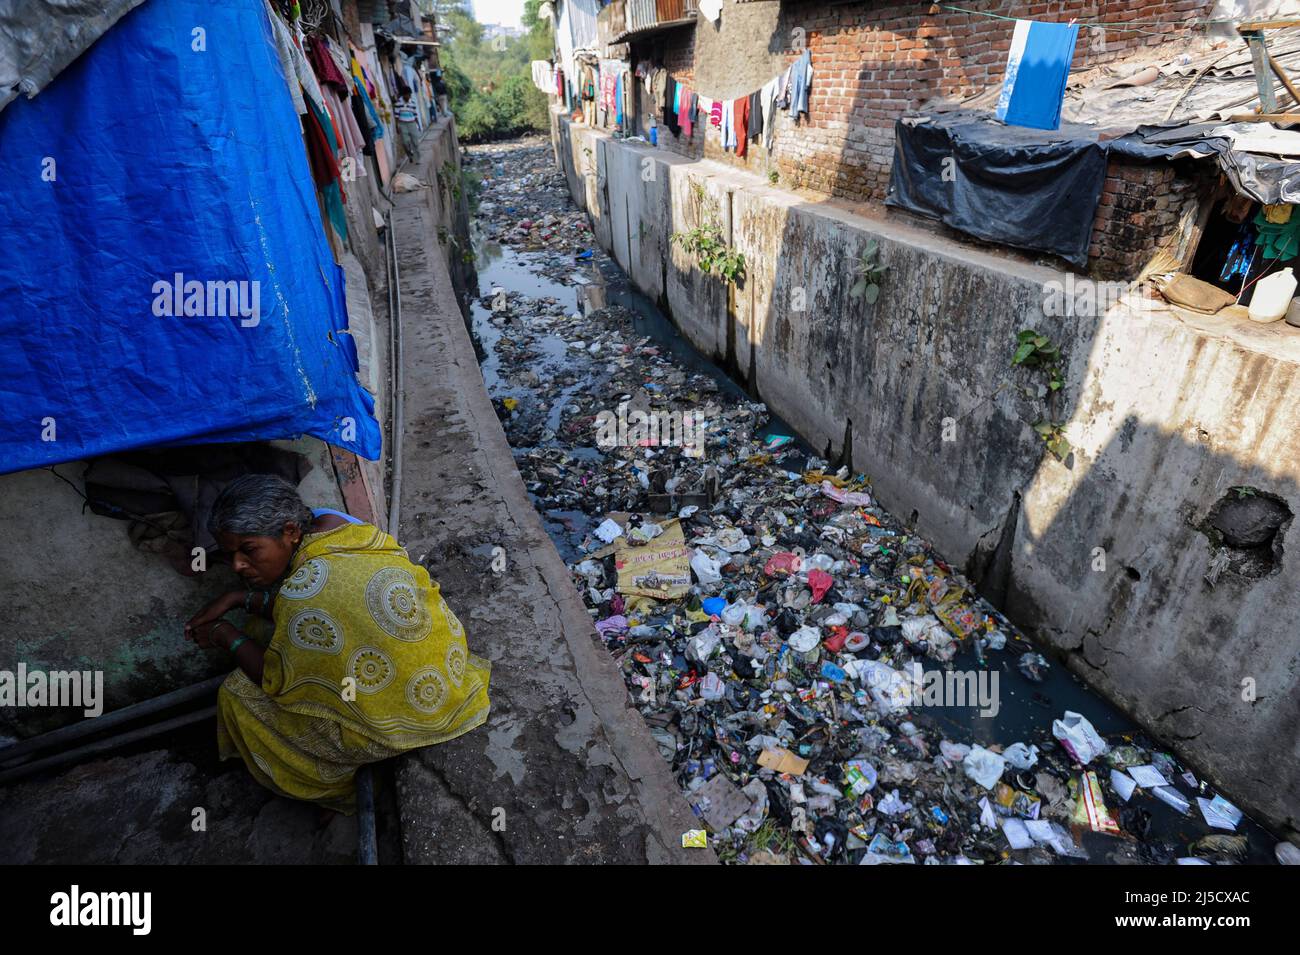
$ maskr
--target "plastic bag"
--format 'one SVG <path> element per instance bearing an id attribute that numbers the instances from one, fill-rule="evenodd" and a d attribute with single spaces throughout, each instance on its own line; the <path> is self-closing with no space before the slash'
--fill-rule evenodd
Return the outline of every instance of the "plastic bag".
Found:
<path id="1" fill-rule="evenodd" d="M 717 583 L 722 579 L 720 563 L 701 550 L 696 550 L 690 560 L 690 565 L 701 584 Z"/>
<path id="2" fill-rule="evenodd" d="M 1038 756 L 1038 747 L 1031 745 L 1018 742 L 1006 748 L 1003 753 L 1004 760 L 1017 769 L 1024 770 L 1032 768 L 1037 762 Z"/>
<path id="3" fill-rule="evenodd" d="M 963 767 L 966 775 L 987 790 L 992 790 L 1000 778 L 1006 766 L 1006 760 L 1001 756 L 978 745 L 974 745 L 963 761 Z"/>
<path id="4" fill-rule="evenodd" d="M 1062 719 L 1053 721 L 1052 734 L 1079 764 L 1085 765 L 1098 756 L 1107 752 L 1108 746 L 1088 720 L 1080 714 L 1067 710 Z"/>

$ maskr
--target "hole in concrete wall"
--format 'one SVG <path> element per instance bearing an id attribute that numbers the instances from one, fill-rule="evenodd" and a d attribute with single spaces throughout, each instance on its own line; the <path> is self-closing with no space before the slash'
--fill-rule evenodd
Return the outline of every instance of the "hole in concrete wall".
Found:
<path id="1" fill-rule="evenodd" d="M 1293 518 L 1293 512 L 1282 497 L 1250 487 L 1236 487 L 1230 489 L 1211 509 L 1199 530 L 1208 537 L 1217 555 L 1221 549 L 1227 560 L 1226 569 L 1245 577 L 1255 579 L 1268 576 L 1280 569 L 1283 552 L 1283 538 Z"/>
<path id="2" fill-rule="evenodd" d="M 1136 568 L 1129 566 L 1125 566 L 1125 572 L 1130 579 L 1136 582 L 1141 580 L 1141 574 Z"/>

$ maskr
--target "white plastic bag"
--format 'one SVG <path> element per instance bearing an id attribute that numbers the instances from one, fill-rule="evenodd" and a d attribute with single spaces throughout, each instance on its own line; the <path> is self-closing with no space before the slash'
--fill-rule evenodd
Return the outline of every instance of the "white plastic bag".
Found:
<path id="1" fill-rule="evenodd" d="M 974 745 L 963 761 L 963 767 L 966 775 L 987 790 L 993 789 L 1005 769 L 1006 761 L 1003 757 L 978 745 Z"/>
<path id="2" fill-rule="evenodd" d="M 1006 748 L 1003 753 L 1005 760 L 1016 769 L 1027 770 L 1031 768 L 1036 764 L 1038 757 L 1038 750 L 1036 746 L 1024 744 L 1020 741 Z"/>
<path id="3" fill-rule="evenodd" d="M 695 572 L 700 584 L 709 584 L 721 581 L 721 564 L 702 550 L 696 550 L 690 560 L 690 566 Z"/>
<path id="4" fill-rule="evenodd" d="M 807 653 L 820 644 L 820 631 L 817 627 L 803 626 L 787 637 L 787 644 L 797 652 Z"/>
<path id="5" fill-rule="evenodd" d="M 1095 758 L 1107 752 L 1109 747 L 1088 720 L 1080 714 L 1067 710 L 1062 719 L 1053 721 L 1052 734 L 1080 765 L 1085 765 Z"/>

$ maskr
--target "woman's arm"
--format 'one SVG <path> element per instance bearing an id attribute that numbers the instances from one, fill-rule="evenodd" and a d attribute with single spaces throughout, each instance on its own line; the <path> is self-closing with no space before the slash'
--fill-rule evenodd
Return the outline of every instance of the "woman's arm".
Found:
<path id="1" fill-rule="evenodd" d="M 268 620 L 273 620 L 272 608 L 274 604 L 275 594 L 271 589 L 250 591 L 246 599 L 246 605 L 249 611 Z"/>
<path id="2" fill-rule="evenodd" d="M 187 622 L 184 629 L 186 638 L 194 639 L 196 631 L 210 626 L 226 614 L 242 606 L 246 595 L 246 591 L 231 591 L 217 597 L 208 603 Z"/>
<path id="3" fill-rule="evenodd" d="M 232 652 L 235 662 L 251 680 L 260 686 L 263 680 L 265 649 L 246 636 L 232 624 L 224 620 L 220 620 L 212 625 L 209 638 L 213 644 Z"/>

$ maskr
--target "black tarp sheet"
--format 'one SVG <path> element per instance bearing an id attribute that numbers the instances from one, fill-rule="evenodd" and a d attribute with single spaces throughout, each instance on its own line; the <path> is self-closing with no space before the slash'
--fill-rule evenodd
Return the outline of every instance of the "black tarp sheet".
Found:
<path id="1" fill-rule="evenodd" d="M 1063 124 L 1061 131 L 1049 132 L 1005 125 L 987 113 L 957 112 L 899 118 L 895 125 L 895 152 L 886 204 L 934 218 L 973 237 L 1024 249 L 1052 253 L 1081 268 L 1086 267 L 1088 248 L 1110 154 L 1115 153 L 1137 161 L 1165 160 L 1182 155 L 1210 156 L 1220 152 L 1228 141 L 1181 138 L 1154 142 L 1142 132 L 1102 141 L 1094 128 Z M 1149 127 L 1151 133 L 1170 132 Z"/>

